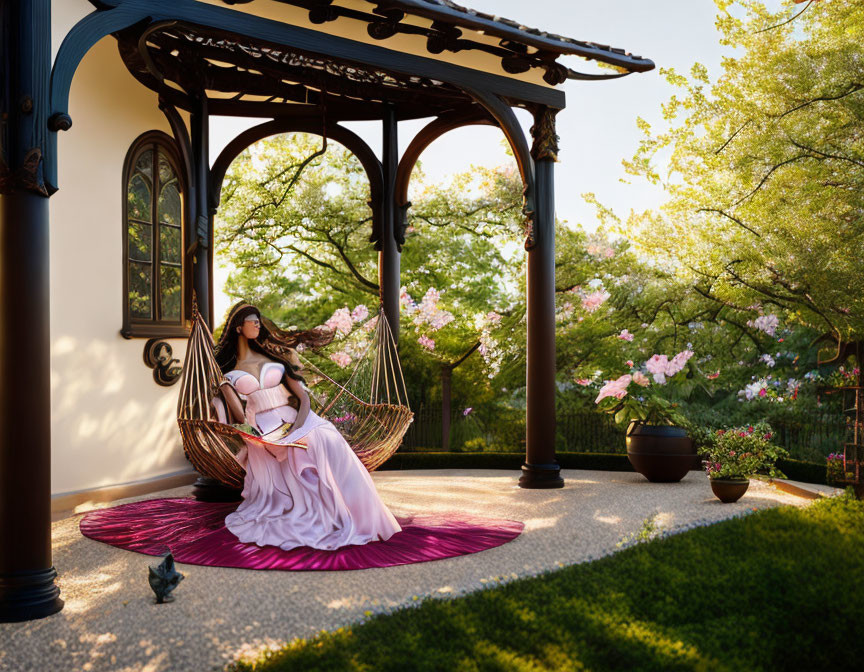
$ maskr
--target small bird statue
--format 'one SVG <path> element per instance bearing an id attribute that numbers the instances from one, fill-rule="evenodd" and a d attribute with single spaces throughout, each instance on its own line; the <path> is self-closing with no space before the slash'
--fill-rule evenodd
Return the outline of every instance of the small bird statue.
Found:
<path id="1" fill-rule="evenodd" d="M 173 601 L 175 599 L 170 594 L 184 577 L 184 575 L 175 570 L 173 554 L 169 552 L 157 567 L 149 566 L 149 583 L 151 587 L 156 595 L 156 603 L 160 604 Z"/>

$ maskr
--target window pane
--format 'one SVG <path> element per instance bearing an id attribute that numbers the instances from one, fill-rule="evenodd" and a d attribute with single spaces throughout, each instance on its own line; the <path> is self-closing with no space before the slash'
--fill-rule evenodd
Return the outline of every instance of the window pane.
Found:
<path id="1" fill-rule="evenodd" d="M 141 173 L 145 178 L 147 185 L 152 184 L 152 178 L 153 150 L 149 149 L 141 153 L 136 163 L 135 173 Z"/>
<path id="2" fill-rule="evenodd" d="M 129 264 L 129 297 L 128 295 L 130 315 L 135 318 L 151 318 L 152 315 L 151 310 L 151 265 L 131 262 Z"/>
<path id="3" fill-rule="evenodd" d="M 127 214 L 129 218 L 148 220 L 151 218 L 151 192 L 147 182 L 141 175 L 136 173 L 130 180 L 127 192 Z"/>
<path id="4" fill-rule="evenodd" d="M 160 191 L 158 202 L 158 218 L 160 222 L 166 222 L 177 226 L 181 226 L 181 202 L 178 179 L 171 165 L 165 156 L 160 152 L 159 157 L 159 169 Z"/>
<path id="5" fill-rule="evenodd" d="M 181 229 L 163 225 L 160 228 L 160 261 L 164 262 L 181 263 Z"/>
<path id="6" fill-rule="evenodd" d="M 181 276 L 179 267 L 170 266 L 163 264 L 160 267 L 161 297 L 161 303 L 162 319 L 169 320 L 180 320 L 181 292 Z"/>
<path id="7" fill-rule="evenodd" d="M 128 226 L 128 255 L 131 260 L 144 261 L 152 261 L 152 226 L 148 224 L 142 224 L 134 222 L 130 222 Z"/>
<path id="8" fill-rule="evenodd" d="M 161 147 L 158 155 L 159 167 L 159 180 L 161 185 L 166 185 L 176 180 L 176 176 L 174 170 L 164 153 L 164 151 Z"/>

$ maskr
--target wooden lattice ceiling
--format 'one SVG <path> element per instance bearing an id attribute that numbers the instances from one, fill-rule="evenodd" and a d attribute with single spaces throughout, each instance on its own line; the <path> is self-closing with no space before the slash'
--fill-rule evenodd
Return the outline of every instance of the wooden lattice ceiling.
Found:
<path id="1" fill-rule="evenodd" d="M 118 35 L 121 55 L 130 72 L 141 82 L 181 108 L 191 109 L 197 96 L 204 90 L 208 96 L 211 113 L 262 116 L 310 115 L 329 113 L 334 120 L 377 119 L 385 102 L 397 106 L 399 118 L 422 118 L 460 109 L 476 108 L 476 104 L 466 93 L 444 82 L 420 76 L 407 76 L 267 43 L 247 37 L 176 22 L 165 22 L 144 28 L 130 29 Z"/>

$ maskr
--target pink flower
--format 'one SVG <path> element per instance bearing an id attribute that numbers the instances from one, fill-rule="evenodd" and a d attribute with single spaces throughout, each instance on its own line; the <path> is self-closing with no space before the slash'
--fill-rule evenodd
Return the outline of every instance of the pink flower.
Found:
<path id="1" fill-rule="evenodd" d="M 725 434 L 726 430 L 720 429 L 718 429 L 716 433 L 719 436 Z"/>
<path id="2" fill-rule="evenodd" d="M 333 329 L 346 336 L 351 331 L 353 324 L 351 314 L 346 306 L 346 308 L 337 309 L 325 324 L 329 328 Z"/>
<path id="3" fill-rule="evenodd" d="M 595 312 L 610 296 L 610 294 L 604 291 L 595 291 L 582 297 L 582 305 L 583 309 L 590 313 Z"/>
<path id="4" fill-rule="evenodd" d="M 622 340 L 630 342 L 634 340 L 634 334 L 629 333 L 628 329 L 623 329 L 617 337 Z"/>
<path id="5" fill-rule="evenodd" d="M 463 417 L 467 416 L 468 415 L 472 412 L 473 408 L 471 407 L 467 407 L 463 412 Z"/>
<path id="6" fill-rule="evenodd" d="M 771 336 L 773 336 L 779 324 L 779 319 L 776 315 L 770 314 L 772 315 L 762 315 L 753 320 L 747 322 L 748 326 L 755 328 Z"/>
<path id="7" fill-rule="evenodd" d="M 748 426 L 747 432 L 748 434 L 752 434 L 754 430 L 754 427 L 752 426 Z"/>
<path id="8" fill-rule="evenodd" d="M 660 384 L 664 384 L 666 381 L 665 375 L 669 362 L 666 355 L 659 355 L 655 354 L 645 363 L 648 372 L 652 374 L 656 383 Z"/>
<path id="9" fill-rule="evenodd" d="M 418 308 L 416 303 L 407 291 L 406 287 L 401 287 L 400 292 L 400 303 L 405 312 L 410 315 L 414 313 Z"/>
<path id="10" fill-rule="evenodd" d="M 634 366 L 634 362 L 632 360 L 628 360 L 625 362 L 627 366 L 632 368 Z"/>
<path id="11" fill-rule="evenodd" d="M 592 381 L 589 379 L 584 378 L 580 378 L 575 380 L 576 384 L 584 386 L 590 385 Z"/>
<path id="12" fill-rule="evenodd" d="M 435 341 L 432 339 L 422 334 L 418 339 L 418 343 L 422 346 L 430 350 L 430 351 L 435 349 Z"/>
<path id="13" fill-rule="evenodd" d="M 341 368 L 347 367 L 352 361 L 351 356 L 344 352 L 339 351 L 330 355 L 330 359 L 335 363 Z"/>
<path id="14" fill-rule="evenodd" d="M 758 393 L 760 397 L 765 397 L 767 393 L 767 389 L 765 388 L 763 388 L 759 390 L 759 393 Z"/>
<path id="15" fill-rule="evenodd" d="M 378 316 L 376 315 L 365 323 L 362 328 L 365 332 L 370 332 L 376 328 L 378 321 Z"/>
<path id="16" fill-rule="evenodd" d="M 686 363 L 694 354 L 692 351 L 686 350 L 675 355 L 672 360 L 668 364 L 665 373 L 668 376 L 673 376 L 683 369 Z"/>
<path id="17" fill-rule="evenodd" d="M 632 374 L 632 381 L 638 385 L 643 387 L 647 387 L 650 382 L 649 378 L 639 371 Z"/>
<path id="18" fill-rule="evenodd" d="M 594 403 L 598 403 L 603 399 L 607 397 L 613 397 L 617 399 L 622 399 L 627 393 L 627 388 L 633 378 L 630 374 L 625 374 L 617 379 L 606 383 L 597 396 Z"/>
<path id="19" fill-rule="evenodd" d="M 763 435 L 763 439 L 766 440 L 766 441 L 771 439 L 772 438 L 772 434 L 770 433 L 765 433 L 767 434 Z"/>
<path id="20" fill-rule="evenodd" d="M 499 324 L 501 320 L 501 315 L 493 311 L 491 311 L 486 314 L 485 318 L 486 322 L 490 324 L 495 325 Z"/>
<path id="21" fill-rule="evenodd" d="M 351 318 L 354 323 L 359 322 L 365 320 L 369 315 L 369 310 L 365 305 L 361 304 L 354 308 L 354 309 L 351 313 Z"/>
<path id="22" fill-rule="evenodd" d="M 437 331 L 454 320 L 454 316 L 449 312 L 442 309 L 437 305 L 440 299 L 440 292 L 434 288 L 429 288 L 423 298 L 420 304 L 416 309 L 416 314 L 413 321 L 416 326 L 427 324 L 432 328 L 432 331 Z"/>
<path id="23" fill-rule="evenodd" d="M 734 457 L 736 454 L 736 452 L 730 450 L 729 455 L 730 453 L 730 456 Z"/>
<path id="24" fill-rule="evenodd" d="M 711 374 L 706 374 L 706 378 L 710 380 L 713 380 L 719 377 L 720 373 L 719 369 L 715 373 Z"/>

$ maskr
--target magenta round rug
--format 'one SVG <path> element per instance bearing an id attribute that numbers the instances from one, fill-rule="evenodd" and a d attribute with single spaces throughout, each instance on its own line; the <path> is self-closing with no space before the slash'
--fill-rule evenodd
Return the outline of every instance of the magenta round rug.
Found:
<path id="1" fill-rule="evenodd" d="M 163 555 L 170 551 L 177 562 L 196 565 L 266 570 L 351 570 L 386 567 L 430 561 L 474 553 L 499 546 L 518 537 L 524 527 L 522 522 L 457 514 L 397 518 L 403 529 L 387 540 L 326 551 L 303 547 L 285 551 L 277 547 L 242 543 L 224 526 L 224 518 L 237 507 L 238 503 L 208 503 L 189 498 L 147 500 L 86 513 L 79 524 L 83 536 L 124 549 L 155 556 Z"/>

